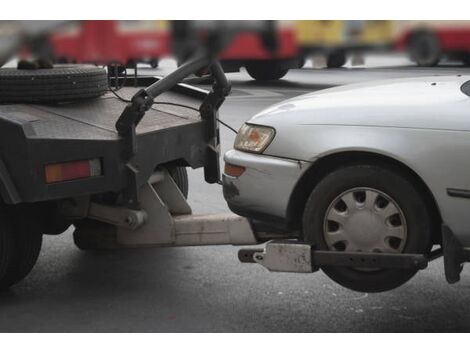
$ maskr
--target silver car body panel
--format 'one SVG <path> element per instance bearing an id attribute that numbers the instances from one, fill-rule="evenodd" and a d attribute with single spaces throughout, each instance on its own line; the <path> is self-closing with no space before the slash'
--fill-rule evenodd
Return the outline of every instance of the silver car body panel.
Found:
<path id="1" fill-rule="evenodd" d="M 275 169 L 279 174 L 269 183 L 262 182 L 258 173 L 249 171 L 251 167 L 257 168 L 256 161 L 271 156 L 279 160 L 285 159 L 287 163 L 296 164 L 296 159 L 309 164 L 324 156 L 347 151 L 365 151 L 384 155 L 401 162 L 418 174 L 431 191 L 436 201 L 443 220 L 466 247 L 470 245 L 470 199 L 452 197 L 447 194 L 447 188 L 470 190 L 470 98 L 461 91 L 461 87 L 470 77 L 452 76 L 389 80 L 344 86 L 325 90 L 301 96 L 276 104 L 253 117 L 248 123 L 270 126 L 276 128 L 276 136 L 262 156 L 253 154 L 229 151 L 225 160 L 238 165 L 246 165 L 245 160 L 250 160 L 250 167 L 236 182 L 245 184 L 237 200 L 248 208 L 259 207 L 266 213 L 286 216 L 288 198 L 295 184 L 292 177 L 300 177 L 302 173 L 290 173 L 286 182 L 281 170 Z M 280 197 L 270 196 L 270 201 L 260 200 L 268 193 L 278 193 Z"/>
<path id="2" fill-rule="evenodd" d="M 225 194 L 232 205 L 254 212 L 269 214 L 276 217 L 285 218 L 287 206 L 291 194 L 300 177 L 308 168 L 305 162 L 300 162 L 262 155 L 252 154 L 230 149 L 225 155 L 224 160 L 232 164 L 245 167 L 246 169 L 243 175 L 237 178 L 224 175 L 224 180 L 225 188 L 233 188 L 229 195 Z"/>

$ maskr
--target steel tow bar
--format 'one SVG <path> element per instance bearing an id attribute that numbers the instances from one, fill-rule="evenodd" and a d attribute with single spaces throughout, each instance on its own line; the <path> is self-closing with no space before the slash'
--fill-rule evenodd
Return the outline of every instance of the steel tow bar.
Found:
<path id="1" fill-rule="evenodd" d="M 267 243 L 264 249 L 243 249 L 239 251 L 239 261 L 246 263 L 257 263 L 263 266 L 270 271 L 281 272 L 312 273 L 325 266 L 332 266 L 362 268 L 401 269 L 426 269 L 429 259 L 426 255 L 420 254 L 362 253 L 364 252 L 342 252 L 315 250 L 312 245 L 296 241 L 282 240 L 284 241 L 271 241 Z"/>

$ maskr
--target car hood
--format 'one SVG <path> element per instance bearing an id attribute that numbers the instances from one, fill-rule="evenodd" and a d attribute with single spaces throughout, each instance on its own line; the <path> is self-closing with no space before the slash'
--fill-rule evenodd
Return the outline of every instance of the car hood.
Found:
<path id="1" fill-rule="evenodd" d="M 303 95 L 281 102 L 266 109 L 253 117 L 249 122 L 256 124 L 278 127 L 286 124 L 307 125 L 340 125 L 432 129 L 457 130 L 470 131 L 470 97 L 462 92 L 461 87 L 464 83 L 470 80 L 470 76 L 432 76 L 434 77 L 397 79 L 355 84 L 323 90 Z"/>

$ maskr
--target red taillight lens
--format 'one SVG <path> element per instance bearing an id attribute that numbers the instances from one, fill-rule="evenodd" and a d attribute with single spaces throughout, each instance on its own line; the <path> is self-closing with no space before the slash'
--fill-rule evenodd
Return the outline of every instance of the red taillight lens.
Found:
<path id="1" fill-rule="evenodd" d="M 94 159 L 73 161 L 61 163 L 49 164 L 45 166 L 45 183 L 53 183 L 66 181 L 71 180 L 91 177 L 98 176 L 102 175 L 101 160 L 98 158 Z"/>

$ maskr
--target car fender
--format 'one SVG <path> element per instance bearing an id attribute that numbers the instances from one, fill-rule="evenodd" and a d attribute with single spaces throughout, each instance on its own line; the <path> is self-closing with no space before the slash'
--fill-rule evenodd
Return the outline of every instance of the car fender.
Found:
<path id="1" fill-rule="evenodd" d="M 429 189 L 435 199 L 443 220 L 461 240 L 466 245 L 470 246 L 470 199 L 448 195 L 448 189 L 458 189 L 470 192 L 470 163 L 465 162 L 470 154 L 470 136 L 468 132 L 458 131 L 371 126 L 315 125 L 285 126 L 281 129 L 277 129 L 276 137 L 265 153 L 273 156 L 304 160 L 313 163 L 323 157 L 337 153 L 359 151 L 378 154 L 395 160 L 403 164 L 415 172 Z M 290 137 L 295 134 L 295 138 Z"/>

